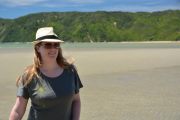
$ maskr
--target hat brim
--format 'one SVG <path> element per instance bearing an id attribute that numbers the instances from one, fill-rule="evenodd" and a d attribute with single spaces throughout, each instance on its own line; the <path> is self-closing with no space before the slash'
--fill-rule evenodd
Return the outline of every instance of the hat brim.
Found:
<path id="1" fill-rule="evenodd" d="M 63 43 L 64 41 L 63 40 L 55 39 L 44 39 L 42 40 L 37 40 L 32 42 L 35 44 L 37 44 L 41 42 L 54 42 Z"/>

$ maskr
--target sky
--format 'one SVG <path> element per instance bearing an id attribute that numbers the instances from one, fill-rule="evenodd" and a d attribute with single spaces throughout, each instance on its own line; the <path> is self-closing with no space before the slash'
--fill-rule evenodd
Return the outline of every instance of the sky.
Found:
<path id="1" fill-rule="evenodd" d="M 116 11 L 135 12 L 139 12 L 141 11 L 146 12 L 150 12 L 168 10 L 175 10 L 179 9 L 180 11 L 180 0 L 0 0 L 0 18 L 8 18 L 12 19 L 16 18 L 33 13 L 44 12 L 63 12 L 74 11 L 85 12 L 106 11 Z"/>

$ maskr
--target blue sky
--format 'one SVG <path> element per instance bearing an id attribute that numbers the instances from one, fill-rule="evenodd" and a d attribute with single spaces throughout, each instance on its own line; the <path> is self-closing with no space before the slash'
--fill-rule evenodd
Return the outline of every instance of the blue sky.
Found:
<path id="1" fill-rule="evenodd" d="M 58 12 L 75 11 L 87 12 L 88 11 L 127 11 L 134 12 L 141 11 L 145 11 L 149 12 L 166 10 L 171 9 L 180 9 L 180 0 L 0 0 L 0 18 L 15 18 L 32 13 L 43 12 L 50 12 L 54 11 Z"/>

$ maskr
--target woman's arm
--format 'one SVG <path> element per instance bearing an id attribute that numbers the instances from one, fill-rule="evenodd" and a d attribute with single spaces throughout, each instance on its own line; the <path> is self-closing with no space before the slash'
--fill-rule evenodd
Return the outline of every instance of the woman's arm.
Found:
<path id="1" fill-rule="evenodd" d="M 28 101 L 29 100 L 22 97 L 17 97 L 16 100 L 15 104 L 12 109 L 9 117 L 9 120 L 21 120 L 25 112 Z"/>
<path id="2" fill-rule="evenodd" d="M 73 104 L 72 108 L 72 112 L 73 112 L 72 114 L 73 118 L 72 116 L 73 119 L 71 120 L 79 120 L 80 118 L 81 102 L 79 93 L 78 93 L 74 95 L 73 103 L 72 106 Z"/>

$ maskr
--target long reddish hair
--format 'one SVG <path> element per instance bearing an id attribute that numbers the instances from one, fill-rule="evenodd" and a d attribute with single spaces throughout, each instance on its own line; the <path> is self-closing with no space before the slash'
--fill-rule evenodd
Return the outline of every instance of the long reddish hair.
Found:
<path id="1" fill-rule="evenodd" d="M 34 76 L 39 77 L 38 73 L 39 69 L 42 64 L 42 59 L 40 54 L 37 50 L 37 49 L 40 45 L 42 43 L 37 43 L 39 44 L 35 44 L 34 47 L 34 51 L 35 51 L 33 64 L 29 66 L 27 66 L 25 70 L 23 75 L 18 77 L 17 81 L 16 82 L 17 87 L 20 84 L 18 83 L 23 83 L 24 86 L 27 86 L 32 80 Z M 68 68 L 71 64 L 72 63 L 69 63 L 67 59 L 64 58 L 62 54 L 62 50 L 60 46 L 59 48 L 58 53 L 58 55 L 56 59 L 57 62 L 60 67 L 64 68 Z"/>

